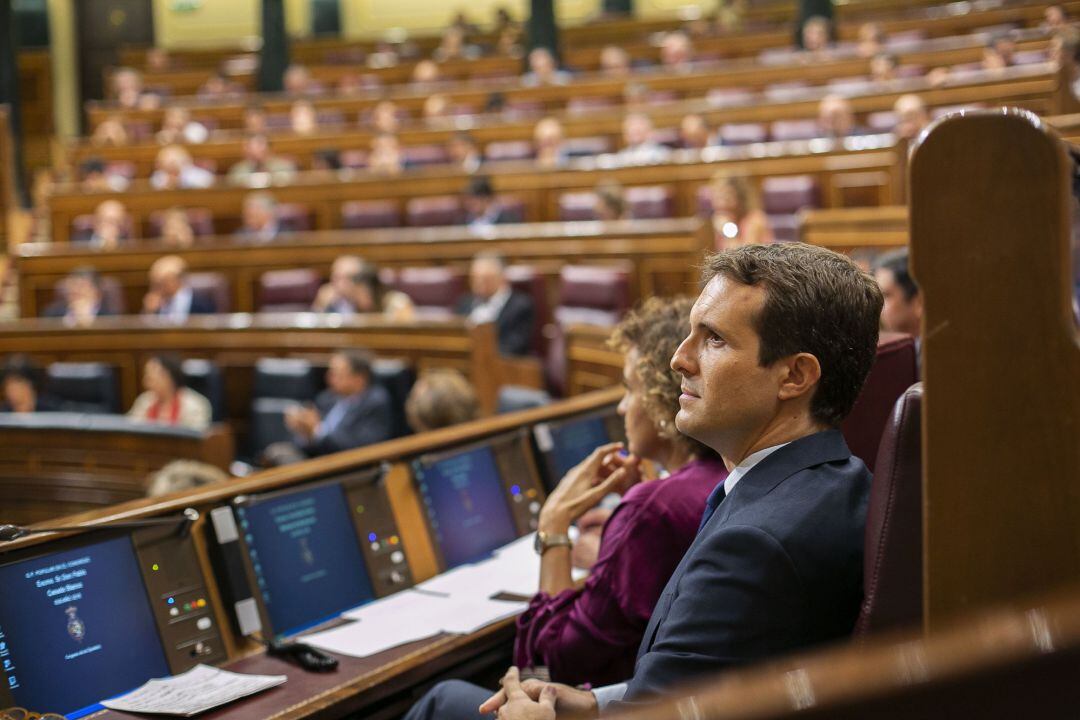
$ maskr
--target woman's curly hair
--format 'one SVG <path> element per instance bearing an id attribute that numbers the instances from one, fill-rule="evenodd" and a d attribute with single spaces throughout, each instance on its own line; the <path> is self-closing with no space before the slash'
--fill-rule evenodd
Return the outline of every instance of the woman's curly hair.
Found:
<path id="1" fill-rule="evenodd" d="M 697 441 L 682 434 L 676 429 L 674 420 L 679 408 L 679 397 L 681 393 L 681 376 L 670 367 L 671 358 L 682 341 L 690 333 L 689 317 L 693 299 L 683 296 L 671 298 L 651 297 L 641 303 L 627 314 L 615 328 L 608 342 L 609 347 L 625 354 L 636 348 L 638 354 L 636 371 L 644 389 L 643 400 L 645 411 L 654 424 L 660 437 L 685 444 L 692 453 L 698 456 L 713 455 L 713 451 Z"/>

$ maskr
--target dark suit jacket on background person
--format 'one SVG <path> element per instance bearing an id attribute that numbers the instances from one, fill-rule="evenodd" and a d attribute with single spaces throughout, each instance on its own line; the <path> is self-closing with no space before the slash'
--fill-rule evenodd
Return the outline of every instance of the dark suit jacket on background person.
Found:
<path id="1" fill-rule="evenodd" d="M 66 316 L 68 312 L 68 303 L 62 299 L 57 299 L 46 307 L 42 313 L 42 317 L 51 318 L 62 318 Z M 103 300 L 99 306 L 95 317 L 103 317 L 117 314 L 109 308 Z"/>
<path id="2" fill-rule="evenodd" d="M 530 353 L 535 319 L 535 311 L 531 298 L 516 291 L 511 291 L 510 295 L 500 311 L 495 322 L 497 331 L 499 352 L 504 355 L 526 355 Z M 480 302 L 474 294 L 467 294 L 459 300 L 455 312 L 460 315 L 468 316 Z"/>
<path id="3" fill-rule="evenodd" d="M 645 631 L 634 672 L 624 697 L 628 702 L 665 691 L 694 677 L 851 635 L 862 600 L 864 531 L 871 475 L 861 460 L 852 456 L 839 430 L 829 430 L 795 440 L 762 460 L 742 477 L 703 527 L 666 586 Z"/>
<path id="4" fill-rule="evenodd" d="M 325 436 L 313 438 L 299 447 L 309 456 L 318 456 L 368 445 L 390 439 L 392 435 L 392 424 L 391 401 L 388 393 L 384 387 L 372 384 L 361 394 L 350 401 L 344 416 Z M 315 404 L 321 418 L 325 421 L 340 397 L 327 389 L 316 398 Z"/>

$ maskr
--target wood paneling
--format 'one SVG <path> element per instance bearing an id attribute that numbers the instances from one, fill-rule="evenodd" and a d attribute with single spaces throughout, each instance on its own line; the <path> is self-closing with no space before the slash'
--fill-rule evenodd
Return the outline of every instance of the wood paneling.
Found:
<path id="1" fill-rule="evenodd" d="M 911 245 L 914 274 L 925 295 L 922 344 L 924 381 L 925 617 L 931 631 L 976 608 L 1058 588 L 1080 577 L 1080 349 L 1072 307 L 1074 287 L 1072 231 L 1076 202 L 1071 193 L 1075 167 L 1063 143 L 1033 115 L 1018 112 L 969 114 L 939 122 L 912 155 Z"/>

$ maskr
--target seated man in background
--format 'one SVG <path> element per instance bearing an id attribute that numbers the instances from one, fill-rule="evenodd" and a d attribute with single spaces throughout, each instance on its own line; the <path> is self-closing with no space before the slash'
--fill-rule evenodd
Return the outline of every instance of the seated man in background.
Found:
<path id="1" fill-rule="evenodd" d="M 74 270 L 64 279 L 62 295 L 45 309 L 44 317 L 61 318 L 69 325 L 90 325 L 96 317 L 114 314 L 112 309 L 105 306 L 102 291 L 100 275 L 92 267 L 81 267 Z"/>
<path id="2" fill-rule="evenodd" d="M 285 423 L 294 436 L 295 447 L 308 458 L 368 445 L 390 439 L 392 430 L 391 400 L 385 388 L 373 382 L 372 356 L 365 351 L 348 349 L 338 351 L 331 357 L 326 376 L 328 388 L 315 399 L 314 406 L 296 407 L 286 412 Z"/>
<path id="3" fill-rule="evenodd" d="M 192 314 L 212 314 L 218 311 L 212 298 L 197 295 L 187 281 L 187 262 L 179 256 L 169 255 L 160 258 L 154 262 L 149 271 L 149 280 L 150 288 L 143 300 L 143 314 L 156 315 L 175 323 L 183 323 Z"/>
<path id="4" fill-rule="evenodd" d="M 881 316 L 881 326 L 886 331 L 910 334 L 916 338 L 916 346 L 920 345 L 921 322 L 923 314 L 923 298 L 920 290 L 909 271 L 907 249 L 904 248 L 881 256 L 875 264 L 874 275 L 884 298 Z"/>
<path id="5" fill-rule="evenodd" d="M 464 204 L 468 218 L 468 226 L 472 229 L 476 230 L 512 221 L 493 189 L 490 181 L 486 176 L 475 177 L 470 181 L 465 193 Z"/>
<path id="6" fill-rule="evenodd" d="M 690 114 L 683 117 L 680 123 L 679 130 L 680 146 L 685 149 L 702 149 L 714 144 L 712 135 L 704 117 L 699 114 Z"/>
<path id="7" fill-rule="evenodd" d="M 93 229 L 88 241 L 91 247 L 103 249 L 113 249 L 129 240 L 130 219 L 126 208 L 119 200 L 105 200 L 95 208 L 93 223 Z"/>
<path id="8" fill-rule="evenodd" d="M 528 56 L 528 62 L 529 70 L 522 76 L 522 85 L 533 87 L 547 85 L 565 85 L 570 81 L 571 77 L 570 73 L 560 69 L 554 55 L 550 49 L 541 46 L 533 49 Z"/>
<path id="9" fill-rule="evenodd" d="M 457 370 L 445 368 L 428 370 L 416 381 L 405 402 L 405 412 L 409 426 L 416 432 L 423 432 L 447 427 L 477 419 L 479 415 L 479 403 L 474 389 L 468 380 Z"/>
<path id="10" fill-rule="evenodd" d="M 665 35 L 660 45 L 661 63 L 666 70 L 688 71 L 693 64 L 694 48 L 690 37 L 682 31 L 672 31 Z"/>
<path id="11" fill-rule="evenodd" d="M 849 100 L 839 95 L 831 94 L 824 97 L 819 103 L 817 123 L 820 137 L 834 138 L 838 139 L 859 133 L 853 108 Z"/>
<path id="12" fill-rule="evenodd" d="M 214 185 L 214 175 L 209 171 L 194 164 L 191 155 L 184 147 L 177 145 L 170 145 L 160 149 L 155 162 L 155 170 L 151 176 L 150 183 L 154 189 L 189 189 L 206 188 Z"/>
<path id="13" fill-rule="evenodd" d="M 261 133 L 251 135 L 245 139 L 243 148 L 244 159 L 231 166 L 227 176 L 230 183 L 243 185 L 263 187 L 272 184 L 286 184 L 292 181 L 296 173 L 296 166 L 290 161 L 273 155 L 267 136 Z"/>
<path id="14" fill-rule="evenodd" d="M 912 140 L 920 134 L 929 124 L 931 119 L 925 103 L 918 95 L 908 93 L 899 97 L 894 104 L 893 111 L 897 118 L 897 122 L 894 132 L 898 137 L 907 140 Z"/>
<path id="15" fill-rule="evenodd" d="M 481 253 L 474 258 L 470 271 L 470 292 L 457 302 L 456 313 L 467 316 L 475 324 L 494 322 L 497 330 L 499 352 L 504 355 L 529 355 L 535 319 L 535 311 L 531 298 L 526 295 L 513 290 L 506 276 L 507 263 L 504 257 L 495 253 Z"/>
<path id="16" fill-rule="evenodd" d="M 521 682 L 515 667 L 502 679 L 503 690 L 477 707 L 478 689 L 460 682 L 437 685 L 407 718 L 472 718 L 497 711 L 501 720 L 595 717 L 610 708 L 645 702 L 697 677 L 851 636 L 862 598 L 862 563 L 870 472 L 848 449 L 838 426 L 855 402 L 875 357 L 882 298 L 875 282 L 846 257 L 819 247 L 787 243 L 741 247 L 713 255 L 705 261 L 702 291 L 691 310 L 689 334 L 672 356 L 671 367 L 683 377 L 675 428 L 719 453 L 730 473 L 710 494 L 694 541 L 667 584 L 646 628 L 632 676 L 623 684 L 586 690 L 535 681 Z"/>
<path id="17" fill-rule="evenodd" d="M 44 393 L 40 389 L 42 370 L 32 359 L 23 355 L 16 355 L 8 358 L 0 374 L 0 386 L 2 393 L 0 400 L 0 412 L 25 413 L 59 411 L 63 409 L 58 401 Z"/>
<path id="18" fill-rule="evenodd" d="M 483 162 L 483 157 L 476 139 L 470 134 L 466 132 L 456 132 L 450 139 L 447 146 L 448 155 L 451 163 L 455 168 L 467 174 L 477 173 Z"/>
<path id="19" fill-rule="evenodd" d="M 400 321 L 411 320 L 415 313 L 415 307 L 409 296 L 402 292 L 388 287 L 382 282 L 377 265 L 355 256 L 341 256 L 335 260 L 331 270 L 331 281 L 321 287 L 312 306 L 312 311 L 337 313 L 347 315 L 362 313 L 382 313 L 389 319 Z"/>
<path id="20" fill-rule="evenodd" d="M 569 159 L 564 140 L 564 132 L 562 124 L 557 118 L 549 117 L 539 120 L 534 129 L 534 143 L 536 164 L 541 167 L 555 167 L 563 165 Z"/>
<path id="21" fill-rule="evenodd" d="M 234 234 L 235 238 L 254 243 L 265 243 L 270 242 L 277 238 L 281 233 L 277 215 L 277 205 L 273 196 L 265 192 L 258 192 L 245 195 L 242 206 L 242 225 Z"/>
<path id="22" fill-rule="evenodd" d="M 620 160 L 628 164 L 649 164 L 665 162 L 670 158 L 671 149 L 653 140 L 654 127 L 651 120 L 647 115 L 640 113 L 631 113 L 625 117 L 622 128 L 623 132 L 624 147 L 619 153 Z"/>

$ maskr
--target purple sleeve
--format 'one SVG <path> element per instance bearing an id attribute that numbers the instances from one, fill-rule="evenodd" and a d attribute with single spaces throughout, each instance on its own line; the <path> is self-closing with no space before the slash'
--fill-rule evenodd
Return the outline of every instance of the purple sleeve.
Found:
<path id="1" fill-rule="evenodd" d="M 583 588 L 566 590 L 553 596 L 538 592 L 519 621 L 514 662 L 520 666 L 548 666 L 552 680 L 569 684 L 591 683 L 597 685 L 622 681 L 631 676 L 637 649 L 653 609 L 666 583 L 693 538 L 679 522 L 672 522 L 665 508 L 658 508 L 648 501 L 651 493 L 639 493 L 632 499 L 628 498 L 618 507 L 605 526 L 597 562 Z"/>

